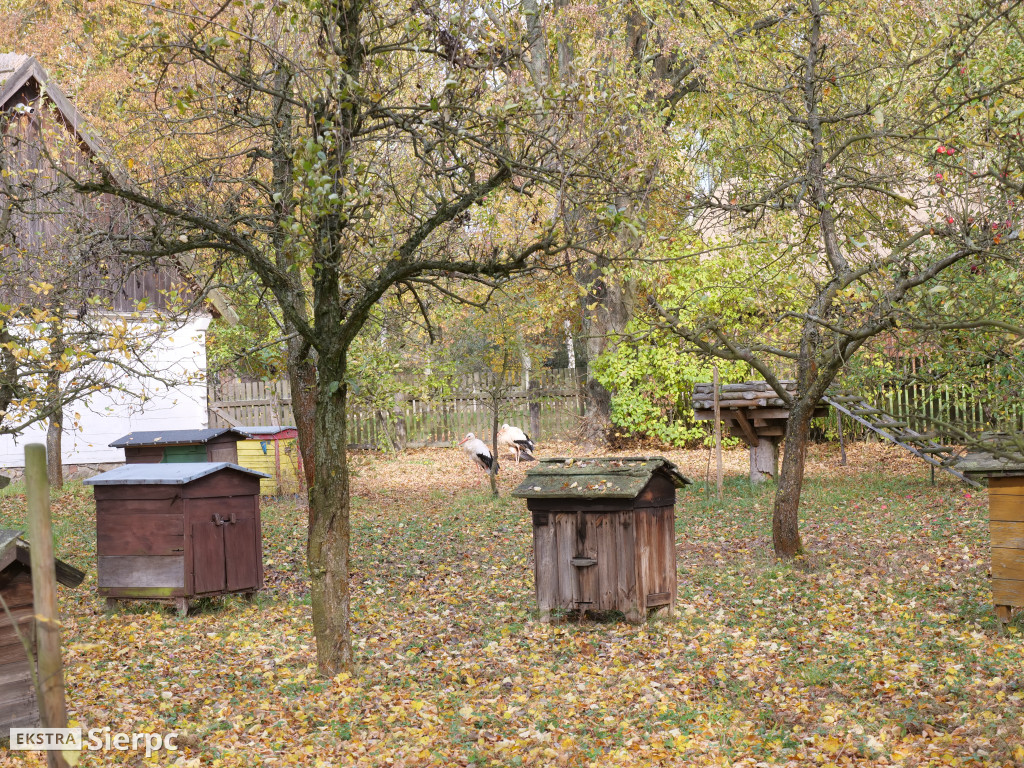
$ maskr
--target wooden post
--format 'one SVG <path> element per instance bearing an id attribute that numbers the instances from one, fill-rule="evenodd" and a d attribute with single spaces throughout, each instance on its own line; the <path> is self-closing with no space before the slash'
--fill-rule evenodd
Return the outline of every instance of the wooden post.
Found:
<path id="1" fill-rule="evenodd" d="M 749 447 L 750 469 L 750 483 L 757 484 L 764 482 L 768 479 L 776 479 L 778 472 L 778 443 L 770 437 L 760 437 L 756 446 Z"/>
<path id="2" fill-rule="evenodd" d="M 529 399 L 528 405 L 530 429 L 530 435 L 533 440 L 537 441 L 541 440 L 540 418 L 541 403 L 536 399 L 538 388 L 538 384 L 534 379 L 530 384 L 528 391 Z"/>
<path id="3" fill-rule="evenodd" d="M 60 644 L 59 615 L 57 604 L 56 574 L 51 527 L 50 491 L 48 482 L 46 448 L 41 444 L 28 444 L 25 449 L 25 477 L 30 537 L 30 550 L 36 633 L 39 707 L 43 728 L 67 728 L 67 718 Z M 60 752 L 50 751 L 46 753 L 50 768 L 66 768 L 67 764 Z"/>
<path id="4" fill-rule="evenodd" d="M 714 415 L 715 431 L 716 473 L 716 485 L 718 498 L 721 498 L 723 485 L 723 464 L 721 440 L 721 414 L 719 396 L 719 372 L 716 364 L 713 368 Z"/>
<path id="5" fill-rule="evenodd" d="M 837 410 L 838 435 L 841 453 L 841 466 L 847 466 L 847 457 L 845 449 L 844 441 L 843 428 L 842 413 Z"/>

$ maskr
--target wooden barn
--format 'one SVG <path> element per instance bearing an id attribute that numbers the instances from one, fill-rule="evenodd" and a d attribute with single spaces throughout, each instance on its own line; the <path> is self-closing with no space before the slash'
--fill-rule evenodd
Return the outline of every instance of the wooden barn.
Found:
<path id="1" fill-rule="evenodd" d="M 9 728 L 38 726 L 40 721 L 29 659 L 21 638 L 27 639 L 34 646 L 35 633 L 33 618 L 35 614 L 31 573 L 29 546 L 21 537 L 21 530 L 0 529 L 0 596 L 8 610 L 0 609 L 0 734 L 6 734 Z M 55 565 L 57 582 L 71 588 L 78 586 L 84 578 L 84 573 L 58 560 Z"/>
<path id="2" fill-rule="evenodd" d="M 96 510 L 98 591 L 112 605 L 123 599 L 172 601 L 181 615 L 186 615 L 191 598 L 237 593 L 250 596 L 263 587 L 262 541 L 258 486 L 265 474 L 225 462 L 128 464 L 83 482 L 94 487 Z"/>
<path id="3" fill-rule="evenodd" d="M 28 427 L 26 438 L 47 443 L 49 456 L 60 456 L 64 465 L 96 464 L 120 461 L 120 451 L 108 447 L 109 441 L 133 429 L 157 429 L 182 423 L 207 424 L 205 333 L 211 319 L 206 306 L 191 306 L 183 313 L 173 297 L 187 301 L 195 293 L 185 259 L 161 263 L 145 255 L 144 235 L 152 231 L 152 222 L 144 211 L 112 195 L 86 196 L 72 190 L 65 176 L 87 175 L 102 167 L 116 184 L 129 187 L 133 183 L 70 98 L 34 57 L 0 52 L 0 209 L 5 212 L 0 238 L 0 303 L 16 314 L 20 308 L 60 308 L 46 325 L 46 347 L 66 360 L 82 350 L 117 360 L 103 342 L 117 335 L 130 362 L 115 386 L 97 390 L 81 376 L 64 378 L 82 385 L 78 392 L 72 383 L 57 399 L 71 402 L 66 411 L 77 416 Z M 0 467 L 23 467 L 23 452 L 10 435 L 0 435 Z M 141 373 L 147 370 L 180 372 L 180 379 L 167 386 L 155 386 Z M 219 290 L 208 296 L 216 313 L 230 320 L 237 318 Z M 26 420 L 31 418 L 31 399 L 26 397 Z M 169 321 L 165 324 L 153 324 L 154 315 Z M 89 354 L 82 354 L 82 365 L 88 366 Z"/>
<path id="4" fill-rule="evenodd" d="M 536 595 L 541 621 L 548 621 L 556 609 L 599 612 L 621 611 L 629 622 L 642 622 L 651 608 L 666 608 L 670 614 L 675 610 L 677 583 L 675 539 L 675 490 L 691 483 L 671 462 L 661 457 L 633 458 L 542 459 L 537 467 L 531 469 L 512 495 L 527 499 L 527 508 L 532 514 L 534 541 Z"/>
<path id="5" fill-rule="evenodd" d="M 160 463 L 225 462 L 239 464 L 237 443 L 248 438 L 247 434 L 231 428 L 215 429 L 167 430 L 132 432 L 110 443 L 111 448 L 124 448 L 126 464 Z"/>
<path id="6" fill-rule="evenodd" d="M 304 491 L 304 478 L 301 459 L 298 449 L 296 428 L 291 426 L 254 426 L 237 428 L 247 434 L 248 439 L 238 443 L 238 454 L 237 463 L 245 467 L 265 473 L 270 476 L 261 481 L 261 494 L 271 496 L 300 493 Z"/>

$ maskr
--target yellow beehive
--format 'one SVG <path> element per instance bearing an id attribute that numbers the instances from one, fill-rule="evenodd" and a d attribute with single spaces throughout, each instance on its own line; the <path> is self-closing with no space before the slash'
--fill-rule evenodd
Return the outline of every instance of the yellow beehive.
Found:
<path id="1" fill-rule="evenodd" d="M 988 478 L 991 552 L 991 585 L 995 612 L 1003 623 L 1009 622 L 1013 610 L 1024 608 L 1024 458 L 1008 459 L 1005 446 L 1001 457 L 981 452 L 968 454 L 956 467 L 974 477 Z"/>
<path id="2" fill-rule="evenodd" d="M 301 493 L 305 490 L 297 441 L 297 430 L 293 427 L 245 427 L 240 429 L 248 433 L 251 438 L 238 443 L 238 462 L 241 466 L 269 474 L 271 478 L 261 479 L 260 490 L 261 495 L 276 496 Z"/>

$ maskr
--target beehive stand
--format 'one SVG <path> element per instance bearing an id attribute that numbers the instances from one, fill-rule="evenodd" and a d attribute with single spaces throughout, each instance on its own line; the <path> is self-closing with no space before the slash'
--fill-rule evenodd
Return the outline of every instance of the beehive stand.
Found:
<path id="1" fill-rule="evenodd" d="M 750 466 L 750 482 L 759 483 L 777 476 L 779 447 L 790 413 L 789 408 L 767 382 L 761 381 L 722 385 L 719 389 L 719 407 L 722 420 L 730 430 L 731 435 L 744 441 L 749 446 Z M 714 406 L 714 389 L 712 383 L 696 384 L 692 396 L 696 421 L 715 419 Z M 812 417 L 826 416 L 828 412 L 827 406 L 818 405 Z M 795 393 L 795 381 L 784 381 L 786 391 Z"/>

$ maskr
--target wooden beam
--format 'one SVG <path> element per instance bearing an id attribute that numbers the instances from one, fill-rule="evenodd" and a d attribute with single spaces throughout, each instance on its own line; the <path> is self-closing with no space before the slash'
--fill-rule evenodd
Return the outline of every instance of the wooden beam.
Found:
<path id="1" fill-rule="evenodd" d="M 30 548 L 35 617 L 38 702 L 43 728 L 67 728 L 67 714 L 60 643 L 60 631 L 55 562 L 53 546 L 49 484 L 47 474 L 46 447 L 41 444 L 28 444 L 25 449 L 25 470 L 26 498 L 31 535 Z M 68 768 L 62 752 L 49 751 L 47 757 L 49 768 Z"/>
<path id="2" fill-rule="evenodd" d="M 753 447 L 757 447 L 759 440 L 750 422 L 742 410 L 735 410 L 730 413 L 735 413 L 736 419 L 749 446 Z"/>

